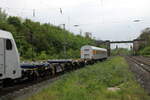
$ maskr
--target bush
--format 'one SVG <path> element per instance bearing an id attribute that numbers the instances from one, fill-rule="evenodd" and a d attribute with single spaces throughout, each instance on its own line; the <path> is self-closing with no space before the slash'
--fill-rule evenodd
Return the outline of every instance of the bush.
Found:
<path id="1" fill-rule="evenodd" d="M 150 55 L 150 47 L 145 47 L 144 49 L 140 50 L 140 53 L 139 51 L 140 55 Z"/>
<path id="2" fill-rule="evenodd" d="M 119 55 L 131 55 L 132 52 L 130 52 L 132 51 L 124 48 L 117 48 L 119 49 L 115 49 L 111 50 L 111 54 L 114 56 Z"/>
<path id="3" fill-rule="evenodd" d="M 32 59 L 36 57 L 36 54 L 34 50 L 31 50 L 34 48 L 28 48 L 23 57 L 24 58 Z"/>
<path id="4" fill-rule="evenodd" d="M 42 51 L 38 57 L 38 59 L 42 60 L 46 60 L 48 58 L 46 52 L 44 51 Z"/>
<path id="5" fill-rule="evenodd" d="M 78 50 L 73 50 L 71 49 L 67 51 L 67 58 L 79 58 L 80 56 L 80 51 Z"/>

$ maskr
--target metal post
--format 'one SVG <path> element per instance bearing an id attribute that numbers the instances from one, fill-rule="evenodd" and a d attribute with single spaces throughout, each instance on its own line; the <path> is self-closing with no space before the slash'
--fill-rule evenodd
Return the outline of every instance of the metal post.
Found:
<path id="1" fill-rule="evenodd" d="M 82 30 L 80 28 L 80 34 L 82 37 Z"/>
<path id="2" fill-rule="evenodd" d="M 31 31 L 30 33 L 31 45 L 32 45 L 31 50 L 32 48 L 31 53 L 32 51 L 31 58 L 33 62 L 33 51 L 34 53 L 33 46 L 33 35 Z"/>
<path id="3" fill-rule="evenodd" d="M 111 53 L 110 48 L 110 41 L 106 41 L 107 49 L 107 54 L 109 57 Z"/>
<path id="4" fill-rule="evenodd" d="M 66 51 L 66 36 L 64 36 L 64 58 L 68 57 L 67 56 Z M 63 24 L 63 28 L 65 31 L 65 24 Z"/>

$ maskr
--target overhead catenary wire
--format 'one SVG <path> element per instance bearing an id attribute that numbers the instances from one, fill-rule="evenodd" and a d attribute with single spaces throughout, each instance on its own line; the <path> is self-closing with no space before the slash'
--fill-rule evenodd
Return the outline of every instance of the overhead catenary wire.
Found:
<path id="1" fill-rule="evenodd" d="M 100 9 L 101 9 L 101 20 L 102 20 L 102 24 L 104 24 L 104 13 L 103 13 L 103 9 L 104 9 L 104 3 L 103 0 L 100 0 L 100 3 L 99 0 L 98 0 L 98 4 L 100 4 Z M 99 5 L 98 6 L 99 6 Z"/>

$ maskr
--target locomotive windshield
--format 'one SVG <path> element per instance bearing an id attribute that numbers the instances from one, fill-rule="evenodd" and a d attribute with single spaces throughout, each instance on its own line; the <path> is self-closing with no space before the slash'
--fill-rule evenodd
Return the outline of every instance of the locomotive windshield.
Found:
<path id="1" fill-rule="evenodd" d="M 10 39 L 6 39 L 6 50 L 12 50 L 12 43 Z"/>

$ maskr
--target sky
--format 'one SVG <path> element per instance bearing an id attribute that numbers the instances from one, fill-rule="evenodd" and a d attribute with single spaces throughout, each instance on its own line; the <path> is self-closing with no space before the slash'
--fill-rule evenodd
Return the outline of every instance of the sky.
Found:
<path id="1" fill-rule="evenodd" d="M 23 18 L 29 18 L 35 21 L 38 21 L 42 23 L 50 23 L 58 26 L 62 24 L 66 24 L 66 29 L 76 34 L 79 34 L 81 29 L 82 30 L 82 34 L 84 34 L 84 32 L 91 32 L 94 38 L 104 40 L 109 40 L 113 41 L 118 40 L 116 41 L 123 40 L 132 40 L 138 37 L 143 29 L 150 26 L 150 15 L 149 11 L 150 8 L 149 3 L 150 5 L 150 0 L 0 0 L 0 8 L 4 9 L 9 15 L 15 16 L 19 16 Z M 121 44 L 123 45 L 119 45 L 119 47 L 128 47 L 129 49 L 130 44 Z M 61 8 L 63 13 L 61 15 L 60 11 L 60 7 Z M 33 16 L 33 8 L 35 12 L 35 16 Z M 140 20 L 140 22 L 134 22 L 134 20 Z M 74 27 L 74 25 L 79 25 L 79 27 Z M 113 48 L 116 45 L 112 45 Z"/>

